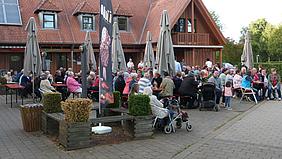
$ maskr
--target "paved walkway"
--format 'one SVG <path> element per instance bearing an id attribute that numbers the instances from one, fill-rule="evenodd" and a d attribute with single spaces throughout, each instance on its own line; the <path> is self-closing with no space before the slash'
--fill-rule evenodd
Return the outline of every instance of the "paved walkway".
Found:
<path id="1" fill-rule="evenodd" d="M 5 97 L 0 95 L 0 159 L 16 159 L 49 158 L 56 159 L 61 158 L 66 159 L 95 158 L 93 159 L 128 158 L 138 159 L 149 158 L 159 158 L 165 159 L 175 157 L 181 154 L 185 156 L 191 154 L 185 154 L 186 150 L 211 134 L 222 128 L 222 126 L 252 107 L 253 103 L 244 103 L 239 106 L 235 100 L 234 105 L 234 111 L 229 111 L 223 110 L 219 112 L 191 110 L 189 113 L 193 127 L 193 132 L 187 132 L 184 128 L 179 130 L 175 133 L 168 135 L 161 133 L 155 134 L 153 139 L 132 141 L 113 145 L 101 145 L 86 149 L 65 152 L 61 147 L 57 145 L 44 135 L 39 132 L 35 133 L 27 133 L 23 131 L 19 108 L 10 108 L 10 104 L 5 104 Z M 213 144 L 219 145 L 220 143 L 225 141 L 228 138 L 227 133 L 211 141 L 210 145 L 214 148 Z M 199 152 L 204 151 L 210 151 L 209 147 L 203 145 Z M 230 131 L 237 130 L 235 126 L 234 130 L 230 128 Z M 221 153 L 220 149 L 217 154 Z M 237 143 L 241 141 L 233 141 Z"/>
<path id="2" fill-rule="evenodd" d="M 213 136 L 200 144 L 195 145 L 195 147 L 186 150 L 179 154 L 174 158 L 186 158 L 191 158 L 195 159 L 202 158 L 213 159 L 228 158 L 241 159 L 239 158 L 245 159 L 249 158 L 254 159 L 277 159 L 282 158 L 282 125 L 281 123 L 282 119 L 282 103 L 277 101 L 269 101 L 257 106 L 251 111 L 246 114 L 235 119 L 227 126 L 222 128 L 222 130 L 217 130 L 218 134 Z"/>

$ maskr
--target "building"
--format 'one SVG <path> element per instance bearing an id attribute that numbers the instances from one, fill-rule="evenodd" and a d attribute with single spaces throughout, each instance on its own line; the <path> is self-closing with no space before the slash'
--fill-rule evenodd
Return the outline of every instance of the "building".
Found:
<path id="1" fill-rule="evenodd" d="M 99 0 L 13 0 L 0 0 L 0 69 L 9 69 L 20 70 L 23 65 L 24 51 L 27 35 L 25 28 L 30 17 L 35 17 L 38 29 L 38 35 L 41 51 L 47 53 L 48 68 L 53 72 L 60 67 L 73 67 L 76 72 L 80 69 L 80 56 L 79 47 L 84 41 L 86 31 L 90 31 L 94 45 L 94 50 L 97 59 L 99 51 L 98 47 L 99 25 Z M 207 9 L 201 0 L 112 0 L 113 6 L 114 17 L 118 22 L 121 33 L 121 39 L 126 59 L 132 58 L 136 64 L 143 56 L 147 31 L 151 31 L 153 39 L 153 46 L 156 51 L 157 42 L 160 30 L 159 24 L 162 11 L 167 10 L 169 14 L 176 59 L 180 61 L 184 59 L 188 65 L 201 65 L 205 62 L 206 58 L 210 58 L 214 63 L 217 52 L 222 59 L 222 49 L 225 42 L 224 37 L 209 14 Z"/>

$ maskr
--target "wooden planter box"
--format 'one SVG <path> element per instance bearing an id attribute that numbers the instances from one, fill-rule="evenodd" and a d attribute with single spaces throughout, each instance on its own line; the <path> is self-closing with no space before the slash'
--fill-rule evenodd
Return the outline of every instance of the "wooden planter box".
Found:
<path id="1" fill-rule="evenodd" d="M 45 111 L 42 111 L 42 117 L 41 115 L 42 122 L 42 126 L 41 128 L 44 134 L 54 135 L 58 136 L 59 132 L 58 129 L 59 131 L 59 121 L 49 117 Z"/>
<path id="2" fill-rule="evenodd" d="M 133 137 L 136 139 L 151 138 L 153 134 L 152 121 L 152 117 L 151 115 L 149 116 L 136 116 L 134 120 L 132 121 L 127 121 L 126 128 L 127 126 L 128 131 L 132 133 Z"/>
<path id="3" fill-rule="evenodd" d="M 66 150 L 71 150 L 85 148 L 90 147 L 91 143 L 91 123 L 89 122 L 70 123 L 68 123 L 63 120 L 61 122 L 60 120 L 59 133 L 59 143 L 64 146 Z"/>

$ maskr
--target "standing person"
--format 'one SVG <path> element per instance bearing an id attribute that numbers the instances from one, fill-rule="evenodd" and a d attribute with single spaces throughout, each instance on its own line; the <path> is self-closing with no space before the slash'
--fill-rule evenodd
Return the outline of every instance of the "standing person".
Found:
<path id="1" fill-rule="evenodd" d="M 227 81 L 225 87 L 224 91 L 225 101 L 225 108 L 229 110 L 232 110 L 231 104 L 232 92 L 232 85 L 231 81 Z"/>
<path id="2" fill-rule="evenodd" d="M 179 62 L 175 60 L 175 71 L 178 72 L 182 72 L 182 68 L 180 63 Z"/>
<path id="3" fill-rule="evenodd" d="M 187 76 L 189 77 L 184 78 L 179 89 L 179 92 L 181 96 L 188 96 L 192 98 L 190 99 L 189 97 L 188 101 L 189 103 L 188 108 L 192 108 L 194 107 L 194 103 L 197 98 L 198 88 L 199 83 L 195 80 L 195 77 L 193 73 L 191 73 Z M 181 103 L 182 106 L 185 103 Z"/>
<path id="4" fill-rule="evenodd" d="M 141 60 L 138 65 L 138 69 L 143 69 L 144 68 L 144 64 L 142 60 Z"/>
<path id="5" fill-rule="evenodd" d="M 144 74 L 144 78 L 143 76 L 138 82 L 139 86 L 139 93 L 143 94 L 145 86 L 146 87 L 151 87 L 151 81 L 149 79 L 149 75 L 150 74 L 146 73 Z"/>
<path id="6" fill-rule="evenodd" d="M 168 73 L 169 72 L 164 72 L 164 76 L 165 76 L 160 86 L 161 91 L 160 93 L 160 97 L 166 97 L 173 96 L 173 91 L 175 87 L 174 83 Z"/>
<path id="7" fill-rule="evenodd" d="M 224 105 L 225 102 L 224 91 L 226 81 L 226 77 L 229 71 L 230 70 L 228 70 L 224 68 L 222 71 L 222 72 L 219 77 L 221 82 L 221 85 L 223 88 L 222 92 L 223 91 L 222 105 Z"/>
<path id="8" fill-rule="evenodd" d="M 115 81 L 114 87 L 115 85 L 115 91 L 119 91 L 121 95 L 122 93 L 123 95 L 123 91 L 125 87 L 125 81 L 123 76 L 123 72 L 119 72 L 118 75 L 117 79 Z"/>
<path id="9" fill-rule="evenodd" d="M 277 91 L 278 95 L 278 100 L 281 101 L 281 97 L 280 82 L 281 79 L 279 74 L 278 74 L 276 69 L 274 68 L 272 68 L 271 71 L 271 73 L 268 78 L 269 82 L 268 89 L 268 96 L 267 100 L 271 99 L 271 93 L 273 93 L 274 98 L 276 98 L 276 94 L 275 91 Z"/>
<path id="10" fill-rule="evenodd" d="M 138 95 L 140 89 L 139 88 L 139 84 L 138 83 L 134 83 L 133 86 L 132 86 L 130 91 L 128 95 L 130 97 L 132 95 Z"/>
<path id="11" fill-rule="evenodd" d="M 262 68 L 261 72 L 260 81 L 263 82 L 264 85 L 263 90 L 263 97 L 267 96 L 266 95 L 266 92 L 268 88 L 268 80 L 267 73 L 266 69 Z"/>
<path id="12" fill-rule="evenodd" d="M 132 73 L 130 74 L 132 78 L 132 79 L 129 84 L 129 92 L 131 90 L 132 86 L 136 83 L 138 83 L 137 78 L 137 73 Z"/>
<path id="13" fill-rule="evenodd" d="M 222 96 L 222 92 L 223 88 L 221 84 L 221 79 L 219 77 L 219 73 L 218 71 L 214 71 L 213 76 L 208 79 L 208 82 L 214 83 L 215 84 L 216 98 L 216 104 L 219 105 L 221 96 Z"/>
<path id="14" fill-rule="evenodd" d="M 134 68 L 134 64 L 131 58 L 130 57 L 128 64 L 127 62 L 127 67 L 129 70 L 133 70 Z"/>
<path id="15" fill-rule="evenodd" d="M 212 68 L 213 64 L 210 60 L 211 59 L 207 58 L 205 64 L 208 68 Z"/>
<path id="16" fill-rule="evenodd" d="M 175 87 L 174 90 L 174 94 L 179 94 L 179 89 L 181 85 L 182 81 L 182 77 L 181 79 L 182 75 L 182 73 L 181 72 L 177 72 L 175 77 L 172 78 L 174 79 L 172 79 L 174 83 Z"/>

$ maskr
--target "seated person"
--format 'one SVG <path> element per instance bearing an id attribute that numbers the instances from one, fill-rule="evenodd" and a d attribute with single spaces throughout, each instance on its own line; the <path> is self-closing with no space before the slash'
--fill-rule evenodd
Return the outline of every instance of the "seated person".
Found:
<path id="1" fill-rule="evenodd" d="M 69 72 L 68 75 L 68 77 L 66 83 L 67 87 L 69 92 L 74 93 L 82 93 L 81 83 L 80 85 L 74 78 L 74 74 L 73 72 Z"/>
<path id="2" fill-rule="evenodd" d="M 164 77 L 165 77 L 162 82 L 160 86 L 161 91 L 159 95 L 160 95 L 161 99 L 163 97 L 168 97 L 173 96 L 173 91 L 175 87 L 174 83 L 171 78 L 167 72 L 164 72 Z"/>
<path id="3" fill-rule="evenodd" d="M 240 71 L 241 70 L 236 70 L 236 73 L 233 79 L 234 96 L 235 97 L 240 97 L 241 95 L 241 91 L 242 77 Z"/>
<path id="4" fill-rule="evenodd" d="M 161 82 L 162 84 L 162 79 L 161 75 L 157 72 L 156 73 L 155 71 L 154 76 L 151 83 L 153 87 L 158 88 L 160 88 Z"/>
<path id="5" fill-rule="evenodd" d="M 27 76 L 22 73 L 19 79 L 19 83 L 20 85 L 25 87 L 22 91 L 22 96 L 24 97 L 28 97 L 28 94 L 32 96 L 32 79 L 31 81 L 32 77 L 32 74 L 29 74 L 29 76 Z"/>
<path id="6" fill-rule="evenodd" d="M 133 86 L 132 86 L 130 91 L 128 95 L 130 97 L 132 95 L 138 95 L 139 91 L 140 87 L 139 89 L 139 84 L 138 83 L 134 83 Z"/>
<path id="7" fill-rule="evenodd" d="M 152 90 L 151 87 L 145 87 L 144 90 L 143 94 L 146 95 L 148 95 L 150 99 L 150 103 L 152 111 L 152 113 L 154 116 L 158 116 L 159 118 L 163 118 L 167 116 L 168 116 L 169 110 L 165 108 L 163 108 L 163 104 L 158 100 L 156 96 L 152 94 Z"/>
<path id="8" fill-rule="evenodd" d="M 46 93 L 55 92 L 55 88 L 51 86 L 51 84 L 49 80 L 48 79 L 48 75 L 46 74 L 42 74 L 41 76 L 40 89 L 43 94 Z"/>
<path id="9" fill-rule="evenodd" d="M 269 82 L 268 89 L 268 100 L 271 99 L 271 94 L 272 92 L 275 99 L 276 97 L 275 89 L 277 91 L 278 95 L 278 99 L 280 102 L 281 98 L 280 82 L 281 79 L 279 75 L 278 73 L 277 75 L 277 71 L 274 67 L 272 70 L 271 68 L 271 73 L 268 78 Z"/>
<path id="10" fill-rule="evenodd" d="M 174 94 L 179 94 L 179 89 L 181 85 L 182 81 L 182 77 L 181 79 L 182 75 L 182 73 L 181 72 L 177 72 L 175 78 L 174 76 L 173 81 L 175 86 L 174 91 L 173 89 Z"/>
<path id="11" fill-rule="evenodd" d="M 184 79 L 181 84 L 179 91 L 180 95 L 183 96 L 188 96 L 192 98 L 190 99 L 188 99 L 189 104 L 188 106 L 189 108 L 193 108 L 194 107 L 194 103 L 197 98 L 198 88 L 199 83 L 195 80 L 195 77 L 193 73 L 189 73 L 188 77 L 184 78 Z M 184 104 L 182 103 L 181 103 L 182 105 Z"/>
<path id="12" fill-rule="evenodd" d="M 257 92 L 257 90 L 253 88 L 251 84 L 253 79 L 252 80 L 251 71 L 247 71 L 247 72 L 243 77 L 241 87 L 246 90 L 253 90 L 255 92 L 256 96 L 257 100 L 258 99 Z"/>

